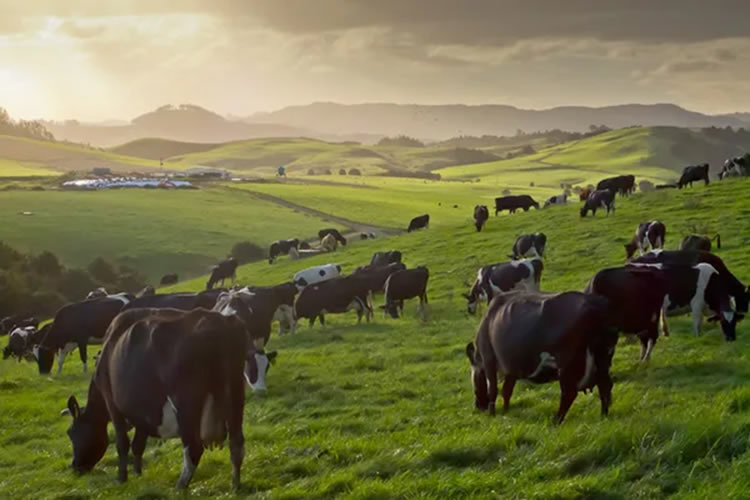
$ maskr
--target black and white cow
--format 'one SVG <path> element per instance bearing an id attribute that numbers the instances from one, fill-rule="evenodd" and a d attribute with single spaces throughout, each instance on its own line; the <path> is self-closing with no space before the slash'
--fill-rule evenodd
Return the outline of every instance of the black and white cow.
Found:
<path id="1" fill-rule="evenodd" d="M 214 290 L 195 293 L 155 294 L 137 298 L 125 306 L 123 310 L 142 308 L 167 308 L 187 311 L 198 308 L 212 309 L 216 302 L 218 295 L 223 291 L 215 288 Z"/>
<path id="2" fill-rule="evenodd" d="M 538 232 L 539 233 L 520 235 L 516 240 L 512 248 L 512 253 L 509 257 L 515 260 L 529 256 L 537 258 L 543 257 L 546 245 L 547 238 L 544 233 Z"/>
<path id="3" fill-rule="evenodd" d="M 568 196 L 567 194 L 556 195 L 552 196 L 545 201 L 543 208 L 546 208 L 551 205 L 562 205 L 567 204 L 567 200 Z"/>
<path id="4" fill-rule="evenodd" d="M 7 335 L 17 328 L 22 328 L 31 327 L 38 328 L 39 324 L 39 320 L 33 316 L 22 314 L 17 314 L 2 318 L 0 321 L 0 336 Z"/>
<path id="5" fill-rule="evenodd" d="M 710 252 L 712 248 L 712 241 L 716 240 L 717 249 L 721 249 L 721 243 L 720 234 L 717 233 L 713 238 L 694 234 L 685 236 L 681 241 L 679 250 L 694 250 Z"/>
<path id="6" fill-rule="evenodd" d="M 681 189 L 685 186 L 689 186 L 692 187 L 693 182 L 703 180 L 706 186 L 709 184 L 709 163 L 697 166 L 688 166 L 684 168 L 681 176 L 677 184 L 679 189 Z"/>
<path id="7" fill-rule="evenodd" d="M 318 231 L 318 236 L 322 243 L 323 238 L 328 235 L 332 235 L 338 243 L 342 244 L 343 246 L 347 246 L 347 240 L 337 229 L 333 228 L 328 228 Z"/>
<path id="8" fill-rule="evenodd" d="M 294 318 L 293 309 L 295 297 L 298 291 L 296 286 L 291 282 L 269 287 L 246 287 L 236 291 L 220 295 L 213 310 L 223 311 L 235 296 L 239 298 L 248 314 L 241 317 L 247 323 L 251 338 L 257 347 L 263 349 L 269 340 L 273 321 L 277 319 L 280 323 L 280 334 L 285 324 L 289 328 L 291 334 L 295 334 L 296 324 Z"/>
<path id="9" fill-rule="evenodd" d="M 298 250 L 300 245 L 299 239 L 295 238 L 296 239 L 279 240 L 271 244 L 269 248 L 269 255 L 268 259 L 270 264 L 272 264 L 278 256 L 290 254 L 291 250 Z"/>
<path id="10" fill-rule="evenodd" d="M 385 284 L 390 275 L 398 271 L 406 270 L 406 266 L 400 262 L 396 262 L 381 266 L 362 266 L 356 269 L 354 274 L 360 277 L 363 281 L 368 292 L 368 305 L 373 309 L 373 294 L 384 292 L 385 288 Z"/>
<path id="11" fill-rule="evenodd" d="M 3 359 L 7 359 L 14 356 L 19 362 L 23 359 L 35 359 L 33 346 L 40 342 L 40 339 L 44 336 L 51 325 L 49 324 L 39 330 L 34 326 L 20 327 L 15 328 L 9 335 L 8 343 L 3 352 Z"/>
<path id="12" fill-rule="evenodd" d="M 338 277 L 342 272 L 342 267 L 338 264 L 329 264 L 321 265 L 308 268 L 297 272 L 293 278 L 293 282 L 300 291 L 307 286 Z"/>
<path id="13" fill-rule="evenodd" d="M 82 409 L 74 396 L 70 396 L 65 412 L 74 418 L 68 432 L 73 448 L 72 468 L 78 472 L 89 472 L 103 457 L 109 445 L 107 423 L 112 420 L 118 455 L 118 481 L 125 482 L 128 476 L 128 456 L 132 445 L 127 433 L 131 427 L 136 427 L 132 443 L 134 473 L 141 475 L 142 459 L 148 437 L 161 439 L 181 437 L 183 450 L 183 469 L 176 486 L 181 489 L 188 487 L 205 448 L 223 444 L 228 434 L 233 488 L 239 488 L 241 467 L 244 456 L 244 440 L 242 427 L 245 396 L 242 376 L 247 377 L 247 354 L 253 352 L 241 320 L 201 309 L 190 311 L 135 309 L 121 315 L 109 331 L 89 387 L 87 405 Z"/>
<path id="14" fill-rule="evenodd" d="M 648 361 L 659 335 L 659 321 L 667 291 L 666 276 L 660 270 L 630 266 L 624 267 L 604 269 L 596 273 L 585 289 L 585 293 L 601 295 L 610 301 L 610 324 L 622 332 L 637 336 L 641 343 L 640 361 Z"/>
<path id="15" fill-rule="evenodd" d="M 495 213 L 496 217 L 501 210 L 508 210 L 511 214 L 515 213 L 517 209 L 521 208 L 525 212 L 529 210 L 532 206 L 539 210 L 539 203 L 534 200 L 530 195 L 509 195 L 506 196 L 495 198 Z"/>
<path id="16" fill-rule="evenodd" d="M 467 309 L 470 314 L 475 314 L 481 301 L 489 303 L 496 294 L 517 289 L 529 291 L 539 291 L 539 286 L 544 265 L 540 259 L 525 259 L 485 266 L 478 270 L 477 277 L 468 294 L 463 294 L 467 301 Z"/>
<path id="17" fill-rule="evenodd" d="M 312 328 L 317 317 L 320 321 L 321 325 L 325 325 L 325 313 L 344 313 L 353 309 L 357 314 L 357 324 L 361 323 L 362 315 L 370 322 L 372 311 L 368 305 L 368 292 L 365 280 L 355 274 L 348 276 L 341 276 L 307 285 L 300 293 L 295 301 L 294 310 L 296 319 L 307 318 Z"/>
<path id="18" fill-rule="evenodd" d="M 585 217 L 590 209 L 594 216 L 598 208 L 607 209 L 607 217 L 611 211 L 614 216 L 615 212 L 615 192 L 608 189 L 604 190 L 596 190 L 590 193 L 584 204 L 580 212 L 581 217 Z"/>
<path id="19" fill-rule="evenodd" d="M 429 221 L 430 217 L 428 213 L 420 216 L 415 217 L 411 220 L 407 229 L 407 232 L 411 232 L 417 230 L 429 227 Z"/>
<path id="20" fill-rule="evenodd" d="M 481 232 L 482 229 L 489 217 L 489 213 L 488 209 L 486 205 L 476 205 L 474 209 L 473 219 L 475 228 L 476 228 L 477 232 Z"/>
<path id="21" fill-rule="evenodd" d="M 657 269 L 664 274 L 666 286 L 666 296 L 663 303 L 662 312 L 662 328 L 666 337 L 669 333 L 665 316 L 692 313 L 693 331 L 696 336 L 700 333 L 705 306 L 709 308 L 713 314 L 708 321 L 719 321 L 723 333 L 727 341 L 736 341 L 736 324 L 744 318 L 744 314 L 737 313 L 732 309 L 731 296 L 727 288 L 725 281 L 716 269 L 710 264 L 702 262 L 692 266 L 680 266 L 657 263 L 646 264 L 636 262 L 628 265 Z"/>
<path id="22" fill-rule="evenodd" d="M 238 266 L 238 262 L 235 258 L 231 257 L 212 267 L 212 271 L 206 286 L 206 290 L 211 290 L 220 280 L 223 287 L 226 279 L 231 279 L 232 283 L 234 283 L 236 276 L 236 270 Z"/>
<path id="23" fill-rule="evenodd" d="M 419 297 L 419 304 L 417 310 L 423 320 L 427 320 L 428 316 L 427 307 L 428 302 L 427 291 L 427 286 L 429 278 L 429 270 L 423 266 L 419 266 L 413 269 L 396 271 L 389 276 L 385 284 L 385 304 L 381 307 L 393 318 L 399 318 L 399 311 L 403 315 L 404 300 Z"/>
<path id="24" fill-rule="evenodd" d="M 730 177 L 734 177 L 747 176 L 750 172 L 750 166 L 746 157 L 734 157 L 726 160 L 718 176 L 720 180 Z"/>
<path id="25" fill-rule="evenodd" d="M 618 193 L 624 196 L 626 196 L 633 193 L 635 189 L 635 177 L 632 175 L 622 175 L 604 179 L 599 182 L 596 187 L 596 190 L 603 190 L 608 189 L 614 193 Z"/>
<path id="26" fill-rule="evenodd" d="M 559 379 L 561 392 L 560 404 L 555 420 L 561 424 L 579 392 L 598 387 L 602 415 L 607 415 L 611 400 L 612 381 L 609 371 L 617 340 L 617 331 L 608 327 L 609 308 L 606 299 L 598 296 L 574 292 L 551 294 L 520 292 L 510 292 L 495 296 L 480 325 L 474 342 L 466 345 L 466 354 L 470 363 L 476 408 L 494 415 L 498 389 L 498 373 L 503 374 L 503 413 L 507 410 L 517 380 L 528 380 L 535 383 L 546 383 Z"/>
<path id="27" fill-rule="evenodd" d="M 402 252 L 397 250 L 392 250 L 384 252 L 375 252 L 372 257 L 370 262 L 370 266 L 375 267 L 383 266 L 392 263 L 400 263 L 402 260 Z"/>
<path id="28" fill-rule="evenodd" d="M 628 243 L 624 245 L 626 253 L 626 259 L 631 259 L 637 249 L 641 256 L 647 249 L 654 250 L 664 248 L 665 241 L 666 227 L 662 222 L 655 220 L 653 221 L 645 222 L 638 225 L 632 240 Z"/>

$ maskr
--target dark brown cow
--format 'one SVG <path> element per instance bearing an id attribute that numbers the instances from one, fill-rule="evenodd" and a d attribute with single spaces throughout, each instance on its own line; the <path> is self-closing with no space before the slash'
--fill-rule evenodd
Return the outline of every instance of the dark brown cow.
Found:
<path id="1" fill-rule="evenodd" d="M 615 212 L 615 193 L 607 189 L 601 191 L 597 190 L 592 192 L 588 197 L 580 212 L 581 217 L 585 217 L 590 209 L 594 216 L 598 208 L 606 208 L 608 216 L 611 210 L 614 216 Z"/>
<path id="2" fill-rule="evenodd" d="M 421 229 L 425 229 L 429 227 L 429 222 L 430 218 L 429 214 L 425 214 L 420 216 L 415 217 L 411 220 L 407 229 L 407 232 L 410 232 Z"/>
<path id="3" fill-rule="evenodd" d="M 114 428 L 119 462 L 118 478 L 121 483 L 127 480 L 128 457 L 131 446 L 128 431 L 132 425 L 136 428 L 132 443 L 135 474 L 141 474 L 142 458 L 148 437 L 181 439 L 184 452 L 183 469 L 176 486 L 181 489 L 188 487 L 205 448 L 222 444 L 228 434 L 234 489 L 240 486 L 240 470 L 244 455 L 244 439 L 242 428 L 244 399 L 243 375 L 249 344 L 241 319 L 199 309 L 188 312 L 167 309 L 145 310 L 127 310 L 110 328 L 89 388 L 87 406 L 81 409 L 74 395 L 69 398 L 67 411 L 74 419 L 68 432 L 73 446 L 73 468 L 79 472 L 88 472 L 101 460 L 108 446 L 107 425 L 111 419 Z"/>
<path id="4" fill-rule="evenodd" d="M 295 318 L 307 318 L 311 327 L 314 325 L 315 319 L 319 318 L 321 325 L 325 325 L 325 313 L 344 313 L 351 310 L 356 311 L 359 325 L 364 314 L 368 322 L 372 315 L 372 311 L 368 305 L 368 292 L 366 280 L 354 274 L 346 277 L 337 277 L 307 285 L 300 293 L 295 302 L 294 308 Z"/>
<path id="5" fill-rule="evenodd" d="M 534 200 L 530 195 L 507 195 L 509 196 L 499 197 L 495 199 L 495 215 L 496 215 L 503 210 L 508 210 L 511 214 L 515 213 L 517 209 L 521 208 L 525 212 L 529 210 L 532 206 L 539 210 L 539 203 Z"/>
<path id="6" fill-rule="evenodd" d="M 618 334 L 608 326 L 608 303 L 602 297 L 575 292 L 552 294 L 511 292 L 495 296 L 479 328 L 475 341 L 465 346 L 471 367 L 476 407 L 493 415 L 498 392 L 497 383 L 498 372 L 504 374 L 503 391 L 503 412 L 507 412 L 516 380 L 528 380 L 535 383 L 545 383 L 560 380 L 561 396 L 556 422 L 562 423 L 578 392 L 598 387 L 602 415 L 607 415 L 611 400 L 612 379 L 609 372 Z"/>
<path id="7" fill-rule="evenodd" d="M 206 290 L 211 290 L 220 280 L 223 287 L 226 279 L 231 279 L 232 283 L 234 283 L 236 276 L 236 270 L 238 266 L 237 260 L 232 257 L 229 258 L 212 267 L 212 271 L 206 286 Z"/>
<path id="8" fill-rule="evenodd" d="M 489 213 L 488 209 L 486 205 L 476 205 L 474 209 L 473 220 L 474 218 L 474 224 L 477 232 L 481 232 L 482 229 L 489 217 Z"/>
<path id="9" fill-rule="evenodd" d="M 419 297 L 419 303 L 417 311 L 424 321 L 428 318 L 427 306 L 428 302 L 427 291 L 427 286 L 429 278 L 429 271 L 425 266 L 420 266 L 412 269 L 398 271 L 390 275 L 387 280 L 385 286 L 385 304 L 381 307 L 393 318 L 399 318 L 399 311 L 403 315 L 404 300 Z"/>
<path id="10" fill-rule="evenodd" d="M 692 187 L 693 182 L 703 180 L 706 186 L 709 184 L 709 166 L 707 163 L 699 166 L 688 166 L 684 168 L 681 176 L 677 184 L 678 188 L 681 189 L 686 186 Z"/>
<path id="11" fill-rule="evenodd" d="M 481 267 L 478 272 L 476 279 L 468 294 L 463 294 L 467 301 L 467 309 L 470 314 L 475 314 L 481 301 L 486 300 L 488 304 L 494 296 L 499 293 L 519 289 L 530 291 L 539 291 L 539 286 L 544 265 L 540 259 L 525 259 Z"/>
<path id="12" fill-rule="evenodd" d="M 721 241 L 720 236 L 718 233 L 712 238 L 696 234 L 685 236 L 681 241 L 679 250 L 696 250 L 710 252 L 712 248 L 712 241 L 716 240 L 717 249 L 721 249 Z"/>

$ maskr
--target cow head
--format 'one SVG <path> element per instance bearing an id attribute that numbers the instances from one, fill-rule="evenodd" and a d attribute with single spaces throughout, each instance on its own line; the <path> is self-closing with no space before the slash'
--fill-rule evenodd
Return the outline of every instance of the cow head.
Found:
<path id="1" fill-rule="evenodd" d="M 72 416 L 73 422 L 67 432 L 73 447 L 73 460 L 71 466 L 77 472 L 82 473 L 90 471 L 102 458 L 108 446 L 108 437 L 106 427 L 107 421 L 105 417 L 102 425 L 101 418 L 97 418 L 96 412 L 90 411 L 85 407 L 81 409 L 75 397 L 71 395 L 68 400 L 67 407 L 61 414 Z"/>
<path id="2" fill-rule="evenodd" d="M 35 347 L 35 353 L 40 375 L 46 375 L 50 373 L 52 369 L 54 363 L 55 351 L 46 347 L 40 345 Z"/>
<path id="3" fill-rule="evenodd" d="M 391 316 L 391 318 L 398 319 L 399 317 L 398 305 L 398 301 L 393 300 L 389 300 L 381 307 L 385 312 L 387 314 Z"/>
<path id="4" fill-rule="evenodd" d="M 626 253 L 626 260 L 628 260 L 632 258 L 634 254 L 638 247 L 636 243 L 632 241 L 628 243 L 624 245 L 624 246 Z"/>
<path id="5" fill-rule="evenodd" d="M 266 391 L 266 376 L 271 364 L 274 364 L 277 356 L 277 351 L 271 351 L 267 353 L 262 349 L 251 349 L 248 353 L 245 365 L 245 377 L 246 381 L 251 388 L 256 391 Z"/>
<path id="6" fill-rule="evenodd" d="M 712 322 L 720 321 L 719 322 L 726 341 L 730 342 L 736 340 L 736 325 L 744 318 L 744 314 L 738 313 L 731 310 L 723 311 L 710 317 L 707 321 Z"/>
<path id="7" fill-rule="evenodd" d="M 469 360 L 471 369 L 471 376 L 475 397 L 475 407 L 482 411 L 486 411 L 489 407 L 489 403 L 488 388 L 486 376 L 474 344 L 470 342 L 466 347 L 466 354 Z"/>

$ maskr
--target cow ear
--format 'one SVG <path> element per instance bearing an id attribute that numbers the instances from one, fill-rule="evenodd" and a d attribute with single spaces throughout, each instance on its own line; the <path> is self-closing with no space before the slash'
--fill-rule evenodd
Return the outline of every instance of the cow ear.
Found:
<path id="1" fill-rule="evenodd" d="M 80 415 L 80 407 L 74 395 L 71 395 L 68 400 L 67 404 L 67 408 L 61 412 L 61 415 L 70 415 L 73 419 L 77 419 Z"/>
<path id="2" fill-rule="evenodd" d="M 267 352 L 266 355 L 268 357 L 269 361 L 272 365 L 275 364 L 277 356 L 278 355 L 277 351 L 270 351 L 272 352 Z"/>
<path id="3" fill-rule="evenodd" d="M 472 366 L 475 366 L 475 347 L 473 343 L 469 342 L 466 346 L 466 354 Z"/>

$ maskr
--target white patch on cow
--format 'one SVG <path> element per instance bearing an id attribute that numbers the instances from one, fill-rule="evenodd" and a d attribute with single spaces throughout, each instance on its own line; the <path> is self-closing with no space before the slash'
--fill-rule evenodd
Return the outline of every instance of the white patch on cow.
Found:
<path id="1" fill-rule="evenodd" d="M 36 345 L 32 347 L 32 353 L 35 359 L 38 360 L 39 360 L 39 347 L 40 346 Z"/>
<path id="2" fill-rule="evenodd" d="M 595 373 L 595 367 L 594 358 L 589 349 L 587 349 L 586 354 L 585 371 L 583 376 L 576 387 L 580 390 L 584 388 L 592 386 L 592 379 Z"/>
<path id="3" fill-rule="evenodd" d="M 108 298 L 115 299 L 120 301 L 123 303 L 123 307 L 128 305 L 131 301 L 123 294 L 116 294 L 112 295 L 109 295 Z"/>
<path id="4" fill-rule="evenodd" d="M 713 274 L 718 274 L 718 271 L 711 265 L 707 263 L 700 263 L 692 268 L 698 270 L 698 275 L 695 294 L 691 300 L 690 305 L 692 313 L 693 331 L 696 336 L 700 333 L 700 330 L 705 302 L 705 291 Z"/>
<path id="5" fill-rule="evenodd" d="M 538 255 L 537 258 L 528 259 L 524 259 L 517 261 L 512 261 L 511 263 L 514 267 L 518 267 L 522 265 L 526 267 L 529 271 L 529 277 L 522 280 L 517 283 L 513 288 L 516 289 L 524 289 L 530 291 L 539 291 L 535 274 L 535 270 L 533 265 L 533 261 L 538 259 Z"/>
<path id="6" fill-rule="evenodd" d="M 299 259 L 299 254 L 298 250 L 291 246 L 288 252 L 288 256 L 293 260 L 295 260 Z"/>
<path id="7" fill-rule="evenodd" d="M 733 312 L 735 311 L 723 311 L 722 314 L 725 320 L 726 321 L 730 323 L 733 321 L 735 313 Z"/>
<path id="8" fill-rule="evenodd" d="M 557 365 L 556 360 L 553 355 L 547 352 L 543 352 L 539 354 L 540 358 L 540 362 L 535 371 L 527 378 L 533 378 L 537 376 L 541 373 L 544 368 L 550 368 L 557 369 Z"/>
<path id="9" fill-rule="evenodd" d="M 254 357 L 256 362 L 257 370 L 257 380 L 253 385 L 246 374 L 246 380 L 248 384 L 253 390 L 260 391 L 266 391 L 265 376 L 268 368 L 269 362 L 268 357 L 264 354 L 255 353 Z"/>
<path id="10" fill-rule="evenodd" d="M 282 332 L 282 325 L 289 325 L 290 330 L 290 334 L 294 335 L 296 328 L 296 323 L 294 320 L 293 308 L 286 304 L 281 304 L 274 313 L 273 320 L 279 321 L 280 325 L 280 335 Z"/>
<path id="11" fill-rule="evenodd" d="M 294 275 L 293 280 L 300 291 L 307 286 L 334 278 L 341 275 L 341 266 L 337 264 L 329 264 L 308 268 L 298 272 Z M 298 281 L 302 280 L 306 285 L 300 285 Z"/>
<path id="12" fill-rule="evenodd" d="M 664 269 L 663 268 L 663 264 L 661 263 L 637 263 L 632 262 L 628 263 L 629 266 L 638 267 L 643 267 L 652 268 L 660 270 Z"/>
<path id="13" fill-rule="evenodd" d="M 58 351 L 58 369 L 57 373 L 60 374 L 62 370 L 66 356 L 74 350 L 79 345 L 76 343 L 66 343 L 65 346 Z"/>
<path id="14" fill-rule="evenodd" d="M 162 409 L 162 416 L 160 425 L 157 428 L 158 435 L 162 438 L 173 438 L 179 436 L 179 427 L 177 417 L 177 410 L 170 397 L 167 397 Z"/>

